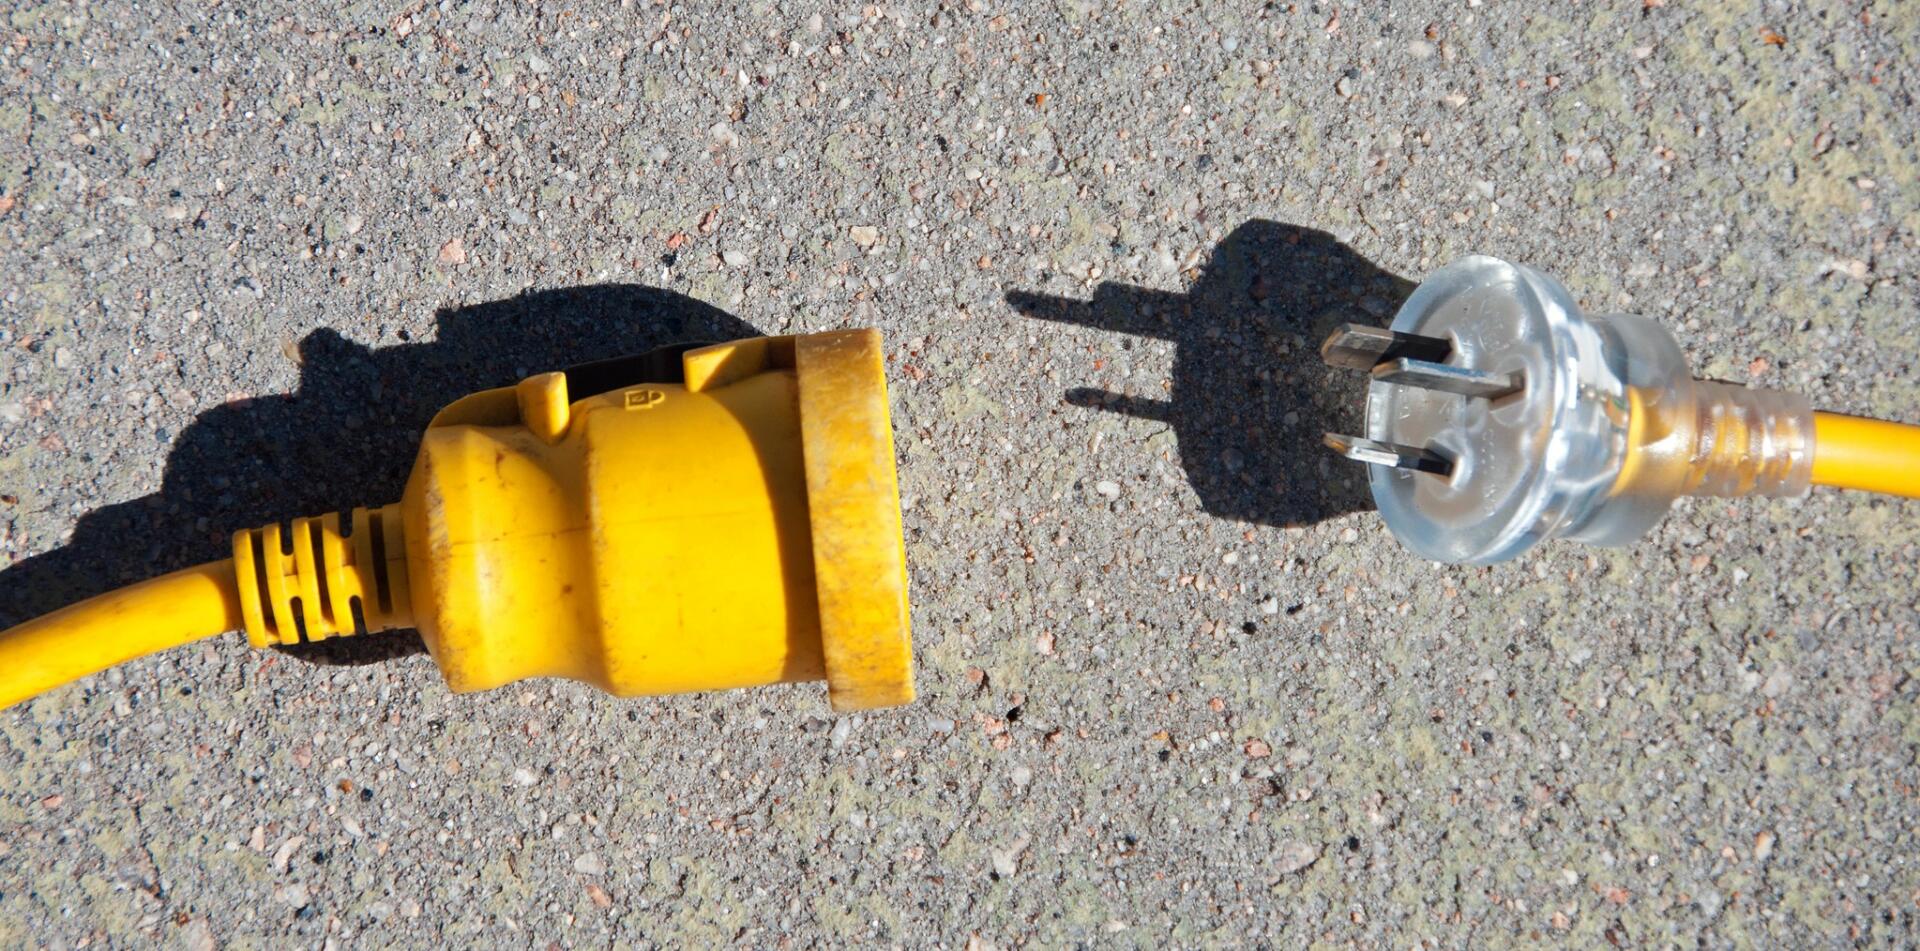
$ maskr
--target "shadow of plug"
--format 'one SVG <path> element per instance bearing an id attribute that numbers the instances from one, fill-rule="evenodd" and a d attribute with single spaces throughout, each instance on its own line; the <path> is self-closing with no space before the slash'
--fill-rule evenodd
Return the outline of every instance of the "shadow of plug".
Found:
<path id="1" fill-rule="evenodd" d="M 1205 511 L 1218 518 L 1276 526 L 1300 526 L 1373 507 L 1363 478 L 1321 445 L 1324 432 L 1363 432 L 1364 381 L 1324 365 L 1318 351 L 1320 340 L 1344 323 L 1384 324 L 1411 291 L 1414 284 L 1379 267 L 1324 231 L 1258 219 L 1243 223 L 1219 243 L 1184 294 L 1108 282 L 1097 286 L 1090 301 L 1021 291 L 1007 293 L 1008 303 L 1024 316 L 1173 342 L 1175 349 L 1168 400 L 1079 386 L 1063 393 L 1064 402 L 1167 424 L 1175 433 L 1182 469 Z"/>

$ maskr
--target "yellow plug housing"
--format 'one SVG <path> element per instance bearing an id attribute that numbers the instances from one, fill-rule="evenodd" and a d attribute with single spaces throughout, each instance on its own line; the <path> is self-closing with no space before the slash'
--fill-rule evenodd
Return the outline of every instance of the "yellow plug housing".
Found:
<path id="1" fill-rule="evenodd" d="M 801 336 L 747 339 L 683 352 L 676 372 L 638 372 L 630 360 L 544 374 L 453 402 L 430 422 L 401 502 L 391 505 L 237 532 L 231 561 L 238 594 L 224 613 L 258 647 L 410 626 L 417 627 L 452 690 L 477 692 L 529 677 L 566 677 L 625 697 L 825 679 L 835 710 L 904 704 L 914 698 L 904 550 L 879 332 L 851 330 Z M 0 704 L 35 693 L 0 685 Z M 5 658 L 18 629 L 0 637 L 0 661 Z M 79 674 L 135 655 L 123 650 Z"/>

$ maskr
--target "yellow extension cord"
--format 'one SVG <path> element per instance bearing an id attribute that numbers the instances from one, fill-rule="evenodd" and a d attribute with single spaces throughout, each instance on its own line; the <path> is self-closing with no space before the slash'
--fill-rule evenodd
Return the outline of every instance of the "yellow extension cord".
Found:
<path id="1" fill-rule="evenodd" d="M 233 562 L 222 560 L 166 575 L 85 601 L 0 633 L 0 709 L 136 657 L 245 627 Z M 1814 484 L 1920 498 L 1920 427 L 1825 412 L 1815 414 L 1815 453 L 1812 478 Z"/>
<path id="2" fill-rule="evenodd" d="M 1815 415 L 1815 431 L 1812 482 L 1817 485 L 1855 489 L 1908 497 L 1920 497 L 1920 426 L 1910 425 L 1818 411 Z"/>
<path id="3" fill-rule="evenodd" d="M 240 628 L 243 622 L 232 561 L 222 560 L 179 571 L 98 596 L 9 629 L 0 636 L 0 708 L 7 707 L 45 691 L 134 658 Z"/>

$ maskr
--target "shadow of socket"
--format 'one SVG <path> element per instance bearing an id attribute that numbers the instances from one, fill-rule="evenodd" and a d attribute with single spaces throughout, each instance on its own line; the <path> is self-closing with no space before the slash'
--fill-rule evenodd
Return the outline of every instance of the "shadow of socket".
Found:
<path id="1" fill-rule="evenodd" d="M 1324 366 L 1317 350 L 1322 339 L 1343 323 L 1384 324 L 1411 291 L 1414 283 L 1383 270 L 1326 232 L 1257 218 L 1240 225 L 1216 246 L 1185 294 L 1112 283 L 1100 284 L 1089 301 L 1017 291 L 1007 294 L 1008 303 L 1025 316 L 1172 342 L 1175 348 L 1169 398 L 1082 387 L 1065 391 L 1065 403 L 1167 424 L 1176 436 L 1181 465 L 1204 510 L 1219 518 L 1275 526 L 1301 526 L 1373 507 L 1361 470 L 1334 456 L 1321 442 L 1325 432 L 1364 432 L 1365 375 Z"/>
<path id="2" fill-rule="evenodd" d="M 439 408 L 471 392 L 511 384 L 528 375 L 676 344 L 760 336 L 752 326 L 712 306 L 670 291 L 637 285 L 605 284 L 537 291 L 504 300 L 441 310 L 433 341 L 369 349 L 326 328 L 312 332 L 299 345 L 301 376 L 296 392 L 234 402 L 205 411 L 181 433 L 169 455 L 160 491 L 132 501 L 104 507 L 84 516 L 64 547 L 19 561 L 0 573 L 0 630 L 107 590 L 229 555 L 231 534 L 238 529 L 398 500 L 414 460 L 422 429 Z M 416 631 L 334 639 L 280 648 L 298 658 L 324 664 L 365 664 L 425 651 Z"/>

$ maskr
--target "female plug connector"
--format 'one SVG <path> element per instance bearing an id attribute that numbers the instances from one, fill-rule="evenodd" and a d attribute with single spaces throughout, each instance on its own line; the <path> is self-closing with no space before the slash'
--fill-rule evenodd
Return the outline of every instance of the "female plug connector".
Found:
<path id="1" fill-rule="evenodd" d="M 1321 349 L 1328 363 L 1370 371 L 1366 439 L 1328 434 L 1329 446 L 1369 465 L 1371 492 L 1392 533 L 1416 553 L 1439 562 L 1485 564 L 1512 559 L 1545 539 L 1563 537 L 1600 545 L 1625 545 L 1643 536 L 1681 495 L 1803 495 L 1812 475 L 1814 414 L 1803 396 L 1694 379 L 1675 337 L 1653 321 L 1625 315 L 1584 316 L 1564 287 L 1543 273 L 1489 257 L 1475 255 L 1433 273 L 1405 302 L 1387 331 L 1350 325 L 1336 332 Z"/>
<path id="2" fill-rule="evenodd" d="M 243 530 L 233 536 L 233 557 L 100 596 L 0 633 L 0 708 L 125 660 L 235 628 L 256 646 L 291 645 L 415 626 L 452 690 L 480 691 L 531 677 L 565 677 L 629 696 L 825 680 L 835 710 L 906 704 L 914 695 L 905 559 L 880 335 L 874 330 L 845 330 L 790 337 L 753 338 L 544 373 L 455 401 L 430 422 L 403 498 L 394 504 Z"/>

